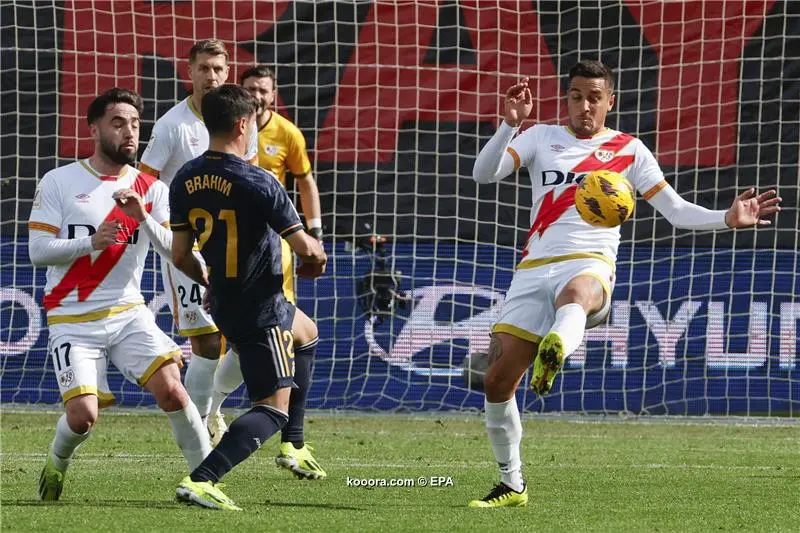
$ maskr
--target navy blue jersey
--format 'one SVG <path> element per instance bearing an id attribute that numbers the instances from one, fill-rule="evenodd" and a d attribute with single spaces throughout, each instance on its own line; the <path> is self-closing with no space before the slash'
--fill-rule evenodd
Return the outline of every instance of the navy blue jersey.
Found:
<path id="1" fill-rule="evenodd" d="M 176 174 L 170 186 L 170 223 L 173 231 L 193 231 L 209 272 L 211 313 L 218 327 L 231 341 L 243 340 L 258 330 L 286 323 L 293 316 L 294 308 L 283 296 L 282 256 L 280 239 L 302 229 L 301 221 L 287 193 L 275 176 L 233 155 L 208 150 L 202 155 L 186 163 Z"/>

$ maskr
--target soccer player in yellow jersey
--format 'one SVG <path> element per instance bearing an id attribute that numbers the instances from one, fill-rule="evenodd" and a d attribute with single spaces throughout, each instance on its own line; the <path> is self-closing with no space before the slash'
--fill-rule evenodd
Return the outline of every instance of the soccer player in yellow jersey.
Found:
<path id="1" fill-rule="evenodd" d="M 241 85 L 258 101 L 257 121 L 258 137 L 258 165 L 275 174 L 285 188 L 287 169 L 294 177 L 299 189 L 301 205 L 309 233 L 321 241 L 322 233 L 320 200 L 316 183 L 312 175 L 304 137 L 298 128 L 289 120 L 269 108 L 274 104 L 276 89 L 276 79 L 274 73 L 266 66 L 256 66 L 245 71 L 240 78 Z M 313 457 L 310 447 L 304 443 L 304 420 L 306 400 L 311 383 L 313 357 L 308 353 L 296 352 L 294 380 L 297 386 L 290 394 L 289 419 L 283 429 L 280 450 L 275 463 L 293 472 L 299 478 L 324 479 L 326 474 Z M 229 352 L 221 362 L 215 374 L 209 428 L 214 440 L 220 439 L 225 430 L 224 420 L 219 410 L 226 397 L 240 386 L 243 381 L 236 352 Z M 282 243 L 282 257 L 284 281 L 284 294 L 291 303 L 296 304 L 293 258 L 290 248 L 284 239 Z"/>

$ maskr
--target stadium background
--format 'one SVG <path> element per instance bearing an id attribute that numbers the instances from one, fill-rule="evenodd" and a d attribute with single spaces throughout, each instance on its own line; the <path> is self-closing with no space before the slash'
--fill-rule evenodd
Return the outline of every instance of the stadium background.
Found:
<path id="1" fill-rule="evenodd" d="M 318 318 L 322 340 L 309 404 L 321 408 L 432 409 L 481 408 L 482 395 L 465 389 L 459 366 L 467 353 L 488 346 L 487 328 L 511 276 L 515 255 L 527 232 L 530 194 L 527 174 L 479 190 L 469 178 L 476 153 L 496 127 L 501 105 L 500 91 L 523 73 L 534 78 L 534 121 L 563 122 L 565 75 L 577 58 L 598 57 L 619 70 L 618 111 L 609 116 L 610 126 L 638 135 L 656 153 L 669 181 L 688 199 L 710 207 L 724 207 L 746 186 L 778 187 L 788 209 L 778 217 L 775 230 L 693 233 L 674 230 L 640 202 L 636 221 L 624 227 L 611 323 L 591 333 L 592 343 L 572 360 L 556 392 L 543 401 L 522 390 L 519 397 L 529 410 L 690 414 L 797 414 L 800 404 L 798 365 L 798 154 L 800 139 L 800 8 L 793 2 L 582 3 L 550 2 L 309 3 L 201 2 L 16 3 L 2 6 L 2 202 L 2 402 L 58 402 L 54 371 L 46 356 L 45 320 L 31 297 L 40 302 L 44 271 L 28 265 L 25 225 L 36 180 L 53 167 L 91 152 L 83 114 L 93 95 L 114 85 L 132 86 L 146 98 L 142 149 L 155 119 L 187 93 L 185 58 L 193 41 L 212 36 L 225 40 L 232 52 L 231 82 L 254 61 L 277 67 L 280 111 L 295 120 L 307 138 L 320 191 L 333 269 L 322 281 L 300 284 L 300 305 Z M 385 251 L 388 269 L 400 271 L 400 287 L 411 299 L 382 323 L 371 323 L 359 303 L 358 284 L 381 260 L 355 246 L 374 232 L 391 237 Z M 142 283 L 155 310 L 163 308 L 163 289 L 151 263 Z M 121 404 L 136 405 L 153 403 L 116 375 Z M 169 329 L 171 319 L 162 311 L 159 323 Z"/>

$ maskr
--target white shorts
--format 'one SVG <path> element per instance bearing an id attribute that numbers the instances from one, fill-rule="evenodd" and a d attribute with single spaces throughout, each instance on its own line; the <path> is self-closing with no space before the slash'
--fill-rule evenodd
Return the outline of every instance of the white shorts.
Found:
<path id="1" fill-rule="evenodd" d="M 190 337 L 219 332 L 210 314 L 203 310 L 202 301 L 206 289 L 192 280 L 168 261 L 161 257 L 161 267 L 162 279 L 167 295 L 168 302 L 178 334 L 185 337 Z M 199 252 L 195 250 L 195 254 L 204 266 L 205 262 Z"/>
<path id="2" fill-rule="evenodd" d="M 537 343 L 549 332 L 555 320 L 555 302 L 559 294 L 571 280 L 580 275 L 587 275 L 597 278 L 603 286 L 605 294 L 603 306 L 601 310 L 587 317 L 587 330 L 606 321 L 611 305 L 611 294 L 613 289 L 614 273 L 611 265 L 599 259 L 573 259 L 542 265 L 537 267 L 518 269 L 515 273 L 499 313 L 499 319 L 492 328 L 492 332 L 504 332 L 532 342 Z"/>
<path id="3" fill-rule="evenodd" d="M 107 381 L 107 364 L 109 359 L 127 380 L 143 386 L 160 367 L 173 360 L 179 360 L 181 352 L 175 342 L 159 328 L 151 311 L 145 305 L 138 305 L 121 313 L 99 320 L 87 322 L 54 324 L 49 327 L 48 352 L 51 356 L 62 398 L 65 403 L 71 398 L 85 394 L 93 394 L 98 397 L 100 408 L 115 404 L 115 400 Z"/>

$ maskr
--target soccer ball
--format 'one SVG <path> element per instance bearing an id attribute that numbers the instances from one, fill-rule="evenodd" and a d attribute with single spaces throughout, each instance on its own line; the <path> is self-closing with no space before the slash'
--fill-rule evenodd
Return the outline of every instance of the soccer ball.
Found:
<path id="1" fill-rule="evenodd" d="M 583 179 L 575 194 L 575 206 L 582 219 L 593 226 L 610 228 L 618 226 L 627 220 L 634 212 L 635 200 L 633 187 L 627 179 L 617 172 L 606 170 L 598 170 L 590 173 Z"/>
<path id="2" fill-rule="evenodd" d="M 485 352 L 473 352 L 463 359 L 463 371 L 462 376 L 465 383 L 470 390 L 477 391 L 483 391 L 484 387 L 484 376 L 488 368 L 488 354 Z"/>

